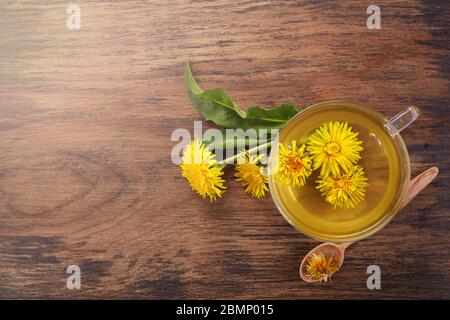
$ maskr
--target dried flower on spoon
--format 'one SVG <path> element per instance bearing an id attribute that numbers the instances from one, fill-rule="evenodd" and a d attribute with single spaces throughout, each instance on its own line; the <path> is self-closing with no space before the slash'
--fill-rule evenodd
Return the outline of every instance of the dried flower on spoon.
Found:
<path id="1" fill-rule="evenodd" d="M 306 269 L 309 277 L 313 280 L 324 281 L 326 282 L 333 274 L 337 272 L 339 267 L 339 263 L 338 259 L 334 256 L 328 256 L 321 252 L 317 252 L 319 253 L 314 253 L 309 257 L 307 262 Z"/>

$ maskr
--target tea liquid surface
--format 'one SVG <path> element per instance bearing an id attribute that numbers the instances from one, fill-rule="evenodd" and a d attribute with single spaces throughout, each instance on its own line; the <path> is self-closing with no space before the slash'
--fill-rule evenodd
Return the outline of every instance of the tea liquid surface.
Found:
<path id="1" fill-rule="evenodd" d="M 314 171 L 309 177 L 305 186 L 299 187 L 284 186 L 275 179 L 273 183 L 273 188 L 281 206 L 292 224 L 297 227 L 301 225 L 302 229 L 314 237 L 325 239 L 337 239 L 361 232 L 369 226 L 378 223 L 385 214 L 392 210 L 399 198 L 404 169 L 401 165 L 398 148 L 384 128 L 383 119 L 378 118 L 362 109 L 347 106 L 333 105 L 306 110 L 301 116 L 292 120 L 282 131 L 280 135 L 280 142 L 288 144 L 294 139 L 299 143 L 305 143 L 309 134 L 322 125 L 331 121 L 338 121 L 347 122 L 358 135 L 364 149 L 361 153 L 361 159 L 358 163 L 363 166 L 365 175 L 368 179 L 365 200 L 354 208 L 333 208 L 316 188 L 316 182 L 320 169 Z"/>

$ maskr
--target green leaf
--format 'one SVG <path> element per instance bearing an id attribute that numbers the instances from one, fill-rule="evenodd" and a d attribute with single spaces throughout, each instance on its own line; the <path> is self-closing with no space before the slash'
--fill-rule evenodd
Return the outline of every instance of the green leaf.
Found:
<path id="1" fill-rule="evenodd" d="M 268 142 L 272 140 L 271 132 L 260 132 L 260 130 L 256 130 L 252 133 L 242 130 L 242 136 L 238 130 L 228 129 L 220 129 L 220 135 L 216 132 L 212 135 L 204 133 L 202 140 L 210 150 L 219 151 L 229 149 L 240 150 L 249 147 L 254 147 L 260 144 Z M 229 133 L 228 130 L 232 130 Z"/>
<path id="2" fill-rule="evenodd" d="M 244 124 L 246 115 L 245 111 L 240 110 L 238 106 L 234 103 L 227 93 L 222 89 L 212 89 L 197 95 L 191 96 L 191 100 L 198 110 L 203 115 L 206 120 L 212 121 L 218 125 L 227 128 L 235 128 L 242 127 Z"/>
<path id="3" fill-rule="evenodd" d="M 231 98 L 225 90 L 219 88 L 203 91 L 198 84 L 192 74 L 189 63 L 187 63 L 184 74 L 186 87 L 193 104 L 206 120 L 212 121 L 217 125 L 226 128 L 240 128 L 245 130 L 250 128 L 261 129 L 281 128 L 284 124 L 298 112 L 291 103 L 287 103 L 272 109 L 266 109 L 259 106 L 250 106 L 247 112 L 241 109 Z"/>
<path id="4" fill-rule="evenodd" d="M 297 114 L 297 110 L 292 103 L 286 103 L 276 108 L 270 109 L 265 109 L 259 106 L 250 106 L 247 111 L 247 119 L 258 119 L 264 121 L 276 123 L 285 123 L 291 118 Z"/>
<path id="5" fill-rule="evenodd" d="M 253 138 L 245 137 L 247 138 L 242 138 L 226 139 L 219 141 L 204 141 L 208 148 L 216 150 L 235 149 L 240 149 L 245 148 L 249 146 L 256 146 L 262 143 L 266 143 L 268 141 L 266 140 L 260 140 Z"/>

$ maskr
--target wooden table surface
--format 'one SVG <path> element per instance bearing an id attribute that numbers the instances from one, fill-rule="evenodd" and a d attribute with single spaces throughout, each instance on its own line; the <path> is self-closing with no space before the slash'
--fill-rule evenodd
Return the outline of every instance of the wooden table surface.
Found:
<path id="1" fill-rule="evenodd" d="M 450 298 L 449 187 L 450 154 L 449 150 L 450 6 L 446 1 L 376 1 L 381 8 L 381 30 L 369 30 L 366 25 L 368 1 L 136 1 L 76 1 L 81 10 L 81 30 L 69 30 L 66 26 L 68 0 L 25 1 L 1 0 L 0 7 L 0 298 L 259 298 Z M 435 164 L 441 169 L 440 176 L 381 232 L 350 247 L 343 269 L 327 284 L 305 284 L 298 279 L 299 259 L 318 243 L 296 232 L 279 214 L 269 196 L 261 201 L 248 197 L 232 177 L 232 170 L 226 170 L 228 190 L 215 205 L 194 195 L 180 174 L 180 168 L 170 162 L 171 132 L 177 128 L 193 129 L 193 121 L 202 119 L 189 100 L 183 84 L 183 66 L 188 59 L 202 87 L 224 87 L 241 106 L 257 103 L 268 107 L 290 100 L 299 105 L 334 99 L 347 99 L 369 105 L 390 117 L 407 105 L 418 104 L 422 112 L 420 119 L 402 135 L 410 152 L 413 175 Z M 81 290 L 66 289 L 67 266 L 74 264 L 81 267 Z M 368 290 L 366 268 L 373 263 L 381 267 L 381 290 Z"/>

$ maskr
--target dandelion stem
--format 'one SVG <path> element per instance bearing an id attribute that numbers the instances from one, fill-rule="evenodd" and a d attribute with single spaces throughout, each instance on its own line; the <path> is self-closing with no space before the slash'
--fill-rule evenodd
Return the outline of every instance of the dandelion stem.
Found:
<path id="1" fill-rule="evenodd" d="M 230 164 L 234 162 L 240 155 L 240 153 L 239 153 L 235 155 L 218 162 L 214 165 L 217 166 L 222 167 L 228 164 Z M 271 147 L 272 143 L 272 141 L 271 141 L 258 146 L 248 150 L 246 151 L 250 154 L 251 154 L 255 153 L 262 149 Z"/>

